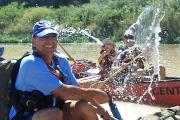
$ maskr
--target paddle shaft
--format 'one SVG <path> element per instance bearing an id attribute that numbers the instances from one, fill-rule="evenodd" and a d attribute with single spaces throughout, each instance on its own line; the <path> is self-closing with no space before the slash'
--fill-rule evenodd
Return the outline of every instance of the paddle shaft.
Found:
<path id="1" fill-rule="evenodd" d="M 122 120 L 122 118 L 119 110 L 118 109 L 117 105 L 114 103 L 112 98 L 109 92 L 107 92 L 109 99 L 109 100 L 108 104 L 113 115 L 113 117 L 114 117 L 119 120 Z"/>
<path id="2" fill-rule="evenodd" d="M 109 77 L 105 80 L 104 79 L 104 83 L 107 83 L 108 82 L 120 73 L 125 69 L 129 66 L 128 65 L 132 64 L 133 61 L 142 55 L 142 53 L 140 53 L 140 54 L 135 57 L 135 58 L 128 62 L 126 66 L 124 67 L 119 67 L 119 69 Z"/>
<path id="3" fill-rule="evenodd" d="M 75 59 L 68 53 L 62 45 L 58 42 L 58 44 L 61 48 L 61 50 L 62 48 L 64 52 L 68 55 L 69 59 L 73 61 L 75 64 Z"/>

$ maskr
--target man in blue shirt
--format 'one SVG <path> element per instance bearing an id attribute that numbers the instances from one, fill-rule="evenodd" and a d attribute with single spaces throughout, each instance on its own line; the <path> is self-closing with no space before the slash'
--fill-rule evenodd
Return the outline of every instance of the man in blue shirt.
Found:
<path id="1" fill-rule="evenodd" d="M 35 110 L 30 112 L 28 111 L 23 111 L 23 119 L 28 120 L 87 120 L 97 120 L 96 109 L 88 102 L 96 101 L 99 103 L 105 103 L 109 101 L 108 97 L 106 93 L 100 90 L 94 89 L 88 89 L 78 88 L 79 84 L 73 74 L 70 66 L 67 59 L 61 54 L 55 52 L 57 47 L 58 39 L 57 41 L 58 34 L 55 29 L 55 25 L 51 22 L 46 20 L 41 20 L 43 21 L 36 22 L 33 28 L 32 34 L 32 38 L 33 54 L 23 58 L 21 62 L 19 72 L 16 81 L 15 86 L 18 90 L 26 92 L 39 91 L 45 96 L 52 95 L 55 97 L 51 99 L 53 103 L 51 107 L 49 107 L 42 109 L 33 109 Z M 17 115 L 20 110 L 16 106 L 12 106 L 9 115 L 9 120 L 13 120 L 13 117 Z M 77 100 L 72 102 L 59 103 L 65 105 L 60 109 L 54 106 L 57 99 L 62 101 L 71 100 Z M 25 102 L 26 106 L 27 105 L 29 101 Z M 43 102 L 46 100 L 42 101 Z"/>

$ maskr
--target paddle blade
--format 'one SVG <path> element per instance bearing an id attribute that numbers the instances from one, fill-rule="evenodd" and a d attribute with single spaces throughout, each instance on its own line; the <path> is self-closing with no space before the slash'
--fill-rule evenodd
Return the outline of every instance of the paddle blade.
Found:
<path id="1" fill-rule="evenodd" d="M 104 81 L 100 81 L 93 83 L 90 87 L 90 88 L 103 89 L 105 87 L 105 83 L 107 82 Z"/>
<path id="2" fill-rule="evenodd" d="M 114 117 L 118 119 L 118 120 L 122 120 L 122 118 L 116 104 L 112 102 L 113 103 L 109 103 L 109 106 Z"/>

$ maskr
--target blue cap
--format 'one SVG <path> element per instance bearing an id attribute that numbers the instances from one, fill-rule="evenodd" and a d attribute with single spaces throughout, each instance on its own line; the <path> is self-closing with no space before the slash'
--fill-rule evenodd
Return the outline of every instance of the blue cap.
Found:
<path id="1" fill-rule="evenodd" d="M 58 34 L 57 30 L 55 29 L 55 25 L 51 22 L 47 20 L 43 20 L 36 22 L 33 27 L 32 33 L 33 37 L 42 37 L 50 33 L 53 33 Z"/>

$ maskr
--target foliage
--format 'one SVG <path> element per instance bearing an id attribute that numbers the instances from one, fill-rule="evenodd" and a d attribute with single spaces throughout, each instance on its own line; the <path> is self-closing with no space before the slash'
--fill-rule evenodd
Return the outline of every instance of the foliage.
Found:
<path id="1" fill-rule="evenodd" d="M 3 6 L 11 3 L 12 2 L 17 2 L 19 4 L 23 4 L 21 3 L 25 4 L 26 7 L 30 7 L 43 6 L 48 6 L 46 7 L 52 6 L 56 8 L 58 8 L 60 6 L 72 4 L 74 5 L 78 5 L 82 4 L 91 2 L 89 1 L 91 0 L 0 0 L 0 4 L 1 2 L 0 6 Z"/>
<path id="2" fill-rule="evenodd" d="M 161 21 L 161 25 L 163 29 L 163 33 L 164 33 L 162 37 L 163 39 L 163 41 L 161 42 L 165 43 L 174 44 L 172 43 L 176 44 L 180 43 L 180 28 L 179 30 L 180 26 L 180 21 L 179 23 L 180 17 L 180 10 L 179 5 L 180 7 L 180 2 L 177 1 L 179 0 L 165 0 L 163 4 L 163 9 L 164 7 L 165 13 L 166 13 L 164 18 L 162 22 Z"/>
<path id="3" fill-rule="evenodd" d="M 24 13 L 21 19 L 20 17 L 15 23 L 10 23 L 9 28 L 8 26 L 6 30 L 5 28 L 5 33 L 21 34 L 23 33 L 27 34 L 25 33 L 31 33 L 32 27 L 35 22 L 41 20 L 41 19 L 45 19 L 53 21 L 57 20 L 56 19 L 56 18 L 55 14 L 51 8 L 49 11 L 49 9 L 42 7 L 34 7 L 36 8 L 31 8 L 25 9 Z"/>
<path id="4" fill-rule="evenodd" d="M 15 34 L 3 34 L 5 35 L 0 35 L 0 42 L 3 43 L 30 43 L 31 41 L 31 34 L 25 35 L 24 34 L 16 36 L 18 35 Z"/>
<path id="5" fill-rule="evenodd" d="M 92 35 L 100 39 L 105 39 L 103 38 L 109 37 L 115 41 L 119 42 L 122 38 L 125 30 L 132 24 L 135 22 L 139 15 L 144 9 L 146 7 L 151 5 L 152 6 L 159 7 L 165 11 L 165 16 L 161 23 L 162 32 L 160 34 L 162 39 L 162 43 L 176 44 L 180 42 L 180 28 L 179 30 L 180 24 L 179 20 L 180 18 L 180 7 L 179 9 L 180 4 L 179 0 L 158 0 L 154 1 L 148 0 L 134 0 L 136 1 L 129 0 L 123 1 L 125 0 L 91 0 L 90 4 L 62 6 L 57 5 L 51 7 L 50 3 L 42 2 L 43 0 L 36 0 L 38 1 L 30 0 L 15 0 L 19 3 L 12 3 L 6 6 L 0 8 L 0 43 L 5 41 L 10 42 L 10 41 L 15 42 L 22 42 L 21 38 L 23 36 L 27 38 L 23 42 L 28 42 L 31 38 L 31 30 L 34 23 L 39 20 L 44 19 L 50 20 L 58 24 L 62 28 L 66 28 L 70 27 L 82 29 L 86 28 L 90 30 Z M 72 36 L 67 35 L 63 36 L 62 42 L 76 42 L 91 41 L 91 39 L 77 34 Z M 37 5 L 45 7 L 39 7 L 37 6 L 33 7 L 29 7 L 38 2 L 42 3 Z M 0 0 L 1 1 L 5 2 L 6 1 Z M 58 0 L 59 2 L 64 2 Z M 56 9 L 53 7 L 58 7 Z M 53 5 L 54 0 L 52 1 Z"/>
<path id="6" fill-rule="evenodd" d="M 22 8 L 23 10 L 22 6 L 18 6 L 18 5 L 17 3 L 13 3 L 5 7 L 0 8 L 0 32 L 4 32 L 2 31 L 4 30 L 8 27 L 10 23 L 15 23 L 18 19 L 20 17 L 23 15 Z"/>

